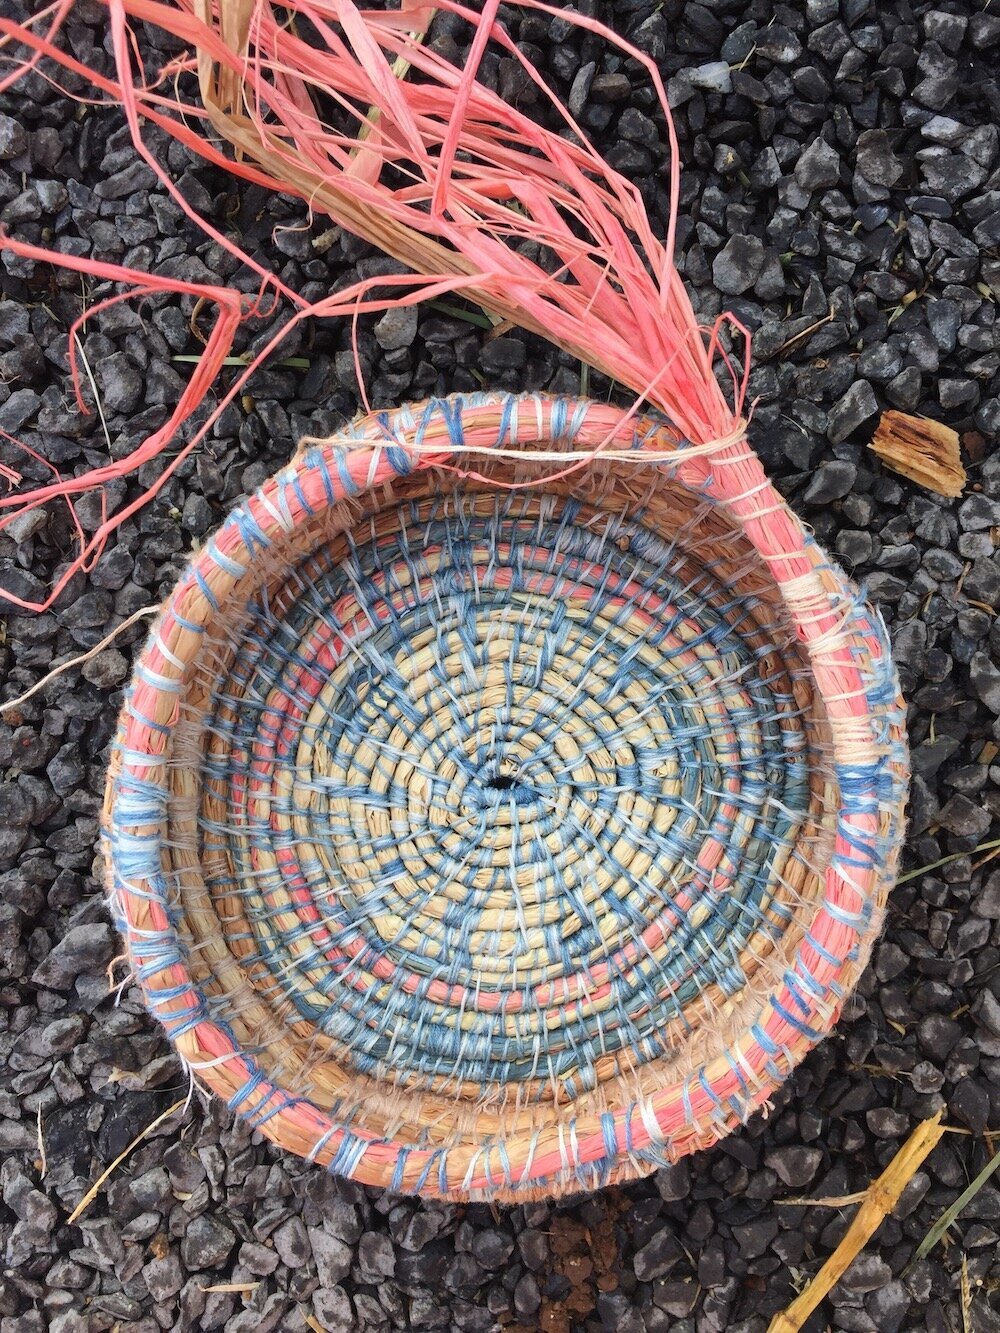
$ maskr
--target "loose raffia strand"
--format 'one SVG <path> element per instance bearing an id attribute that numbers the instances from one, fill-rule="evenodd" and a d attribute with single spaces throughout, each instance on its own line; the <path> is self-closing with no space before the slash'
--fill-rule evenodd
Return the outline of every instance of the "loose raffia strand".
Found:
<path id="1" fill-rule="evenodd" d="M 90 567 L 104 548 L 110 535 L 155 496 L 184 460 L 207 435 L 228 404 L 237 399 L 258 367 L 270 356 L 298 323 L 313 315 L 333 317 L 411 304 L 449 294 L 462 286 L 460 280 L 402 276 L 367 279 L 296 312 L 276 332 L 248 366 L 235 379 L 194 434 L 165 465 L 163 471 L 140 496 L 103 520 L 87 539 L 72 509 L 71 498 L 98 489 L 112 479 L 134 475 L 142 465 L 159 456 L 198 409 L 232 348 L 235 333 L 245 317 L 259 307 L 230 289 L 183 282 L 71 256 L 60 257 L 65 267 L 133 285 L 130 292 L 110 298 L 103 305 L 163 291 L 196 297 L 216 305 L 219 312 L 197 368 L 167 423 L 126 456 L 84 473 L 32 489 L 0 496 L 0 532 L 18 516 L 60 497 L 70 502 L 81 550 L 43 600 L 32 602 L 0 588 L 0 597 L 26 610 L 47 611 L 77 571 Z M 49 258 L 42 249 L 0 236 L 0 246 L 30 260 Z M 387 302 L 370 295 L 390 283 L 394 287 L 411 287 L 410 291 Z M 78 402 L 84 402 L 71 336 L 70 359 Z M 73 325 L 73 334 L 86 317 L 86 313 Z"/>

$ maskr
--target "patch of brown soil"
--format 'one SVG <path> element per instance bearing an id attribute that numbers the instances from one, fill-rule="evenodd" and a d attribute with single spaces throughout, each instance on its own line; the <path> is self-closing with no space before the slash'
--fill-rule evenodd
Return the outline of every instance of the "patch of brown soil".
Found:
<path id="1" fill-rule="evenodd" d="M 515 1333 L 570 1333 L 594 1311 L 599 1293 L 616 1289 L 619 1283 L 620 1251 L 615 1229 L 617 1220 L 628 1207 L 628 1201 L 617 1189 L 604 1191 L 602 1198 L 605 1210 L 598 1223 L 592 1229 L 568 1214 L 556 1214 L 552 1219 L 549 1235 L 553 1273 L 566 1278 L 571 1290 L 562 1300 L 544 1296 L 534 1324 L 511 1322 L 505 1325 Z"/>

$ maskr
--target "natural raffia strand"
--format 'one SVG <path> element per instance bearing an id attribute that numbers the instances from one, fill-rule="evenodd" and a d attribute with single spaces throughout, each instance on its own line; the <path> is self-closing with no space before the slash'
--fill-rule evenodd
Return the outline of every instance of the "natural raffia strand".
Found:
<path id="1" fill-rule="evenodd" d="M 530 1199 L 628 1179 L 718 1140 L 762 1105 L 834 1022 L 868 958 L 897 862 L 907 768 L 903 712 L 882 624 L 776 494 L 743 440 L 688 451 L 660 418 L 562 398 L 473 395 L 365 417 L 330 441 L 312 443 L 230 518 L 194 559 L 164 607 L 141 658 L 122 713 L 107 793 L 105 827 L 111 901 L 144 997 L 197 1077 L 276 1143 L 362 1183 L 450 1198 Z"/>

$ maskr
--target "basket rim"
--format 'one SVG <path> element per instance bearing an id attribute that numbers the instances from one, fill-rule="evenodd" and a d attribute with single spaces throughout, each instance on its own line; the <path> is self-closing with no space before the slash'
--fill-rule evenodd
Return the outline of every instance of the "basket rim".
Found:
<path id="1" fill-rule="evenodd" d="M 165 602 L 139 662 L 135 681 L 154 691 L 172 680 L 221 603 L 270 539 L 288 539 L 297 523 L 420 468 L 447 466 L 475 429 L 501 443 L 612 439 L 638 454 L 652 441 L 673 451 L 676 461 L 661 465 L 662 474 L 721 507 L 759 552 L 789 610 L 831 716 L 835 768 L 842 790 L 834 848 L 826 872 L 824 900 L 816 911 L 829 913 L 832 952 L 802 944 L 801 972 L 786 977 L 785 988 L 753 1028 L 753 1049 L 721 1057 L 681 1094 L 695 1124 L 708 1124 L 710 1142 L 767 1101 L 800 1058 L 827 1033 L 858 976 L 877 934 L 881 905 L 899 858 L 907 765 L 896 683 L 883 628 L 772 488 L 747 442 L 728 443 L 718 454 L 686 453 L 661 417 L 633 417 L 612 406 L 543 395 L 482 394 L 441 399 L 362 417 L 326 442 L 310 442 L 229 517 L 191 562 Z M 676 1145 L 660 1130 L 660 1103 L 622 1114 L 614 1126 L 581 1124 L 570 1147 L 561 1142 L 533 1155 L 517 1181 L 481 1148 L 433 1169 L 416 1146 L 368 1142 L 308 1104 L 281 1091 L 207 1014 L 195 1014 L 198 988 L 182 964 L 174 963 L 172 997 L 165 1008 L 134 908 L 148 909 L 150 891 L 129 885 L 131 859 L 122 849 L 122 828 L 155 843 L 154 824 L 124 820 L 137 781 L 148 785 L 168 742 L 134 706 L 129 691 L 106 785 L 104 823 L 109 892 L 148 1006 L 165 1023 L 181 1057 L 233 1105 L 231 1065 L 243 1065 L 243 1081 L 255 1090 L 236 1107 L 280 1144 L 283 1117 L 292 1112 L 316 1131 L 312 1157 L 363 1182 L 431 1193 L 525 1197 L 535 1182 L 570 1165 L 577 1172 L 614 1157 L 636 1175 L 644 1147 L 671 1153 Z M 884 713 L 894 810 L 882 810 L 865 782 L 875 746 L 862 723 Z M 877 678 L 870 707 L 862 671 L 843 646 L 852 614 Z M 817 1032 L 800 1016 L 804 1013 L 824 1019 Z M 878 845 L 880 820 L 890 827 L 884 848 Z"/>

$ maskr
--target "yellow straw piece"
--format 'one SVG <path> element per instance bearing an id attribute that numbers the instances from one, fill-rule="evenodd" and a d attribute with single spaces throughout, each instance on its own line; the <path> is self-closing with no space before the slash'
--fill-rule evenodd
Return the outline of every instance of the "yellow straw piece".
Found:
<path id="1" fill-rule="evenodd" d="M 807 1287 L 784 1312 L 776 1316 L 767 1333 L 796 1333 L 843 1276 L 878 1228 L 896 1205 L 906 1186 L 946 1131 L 939 1113 L 918 1125 L 883 1173 L 868 1187 L 863 1202 L 840 1243 Z"/>

